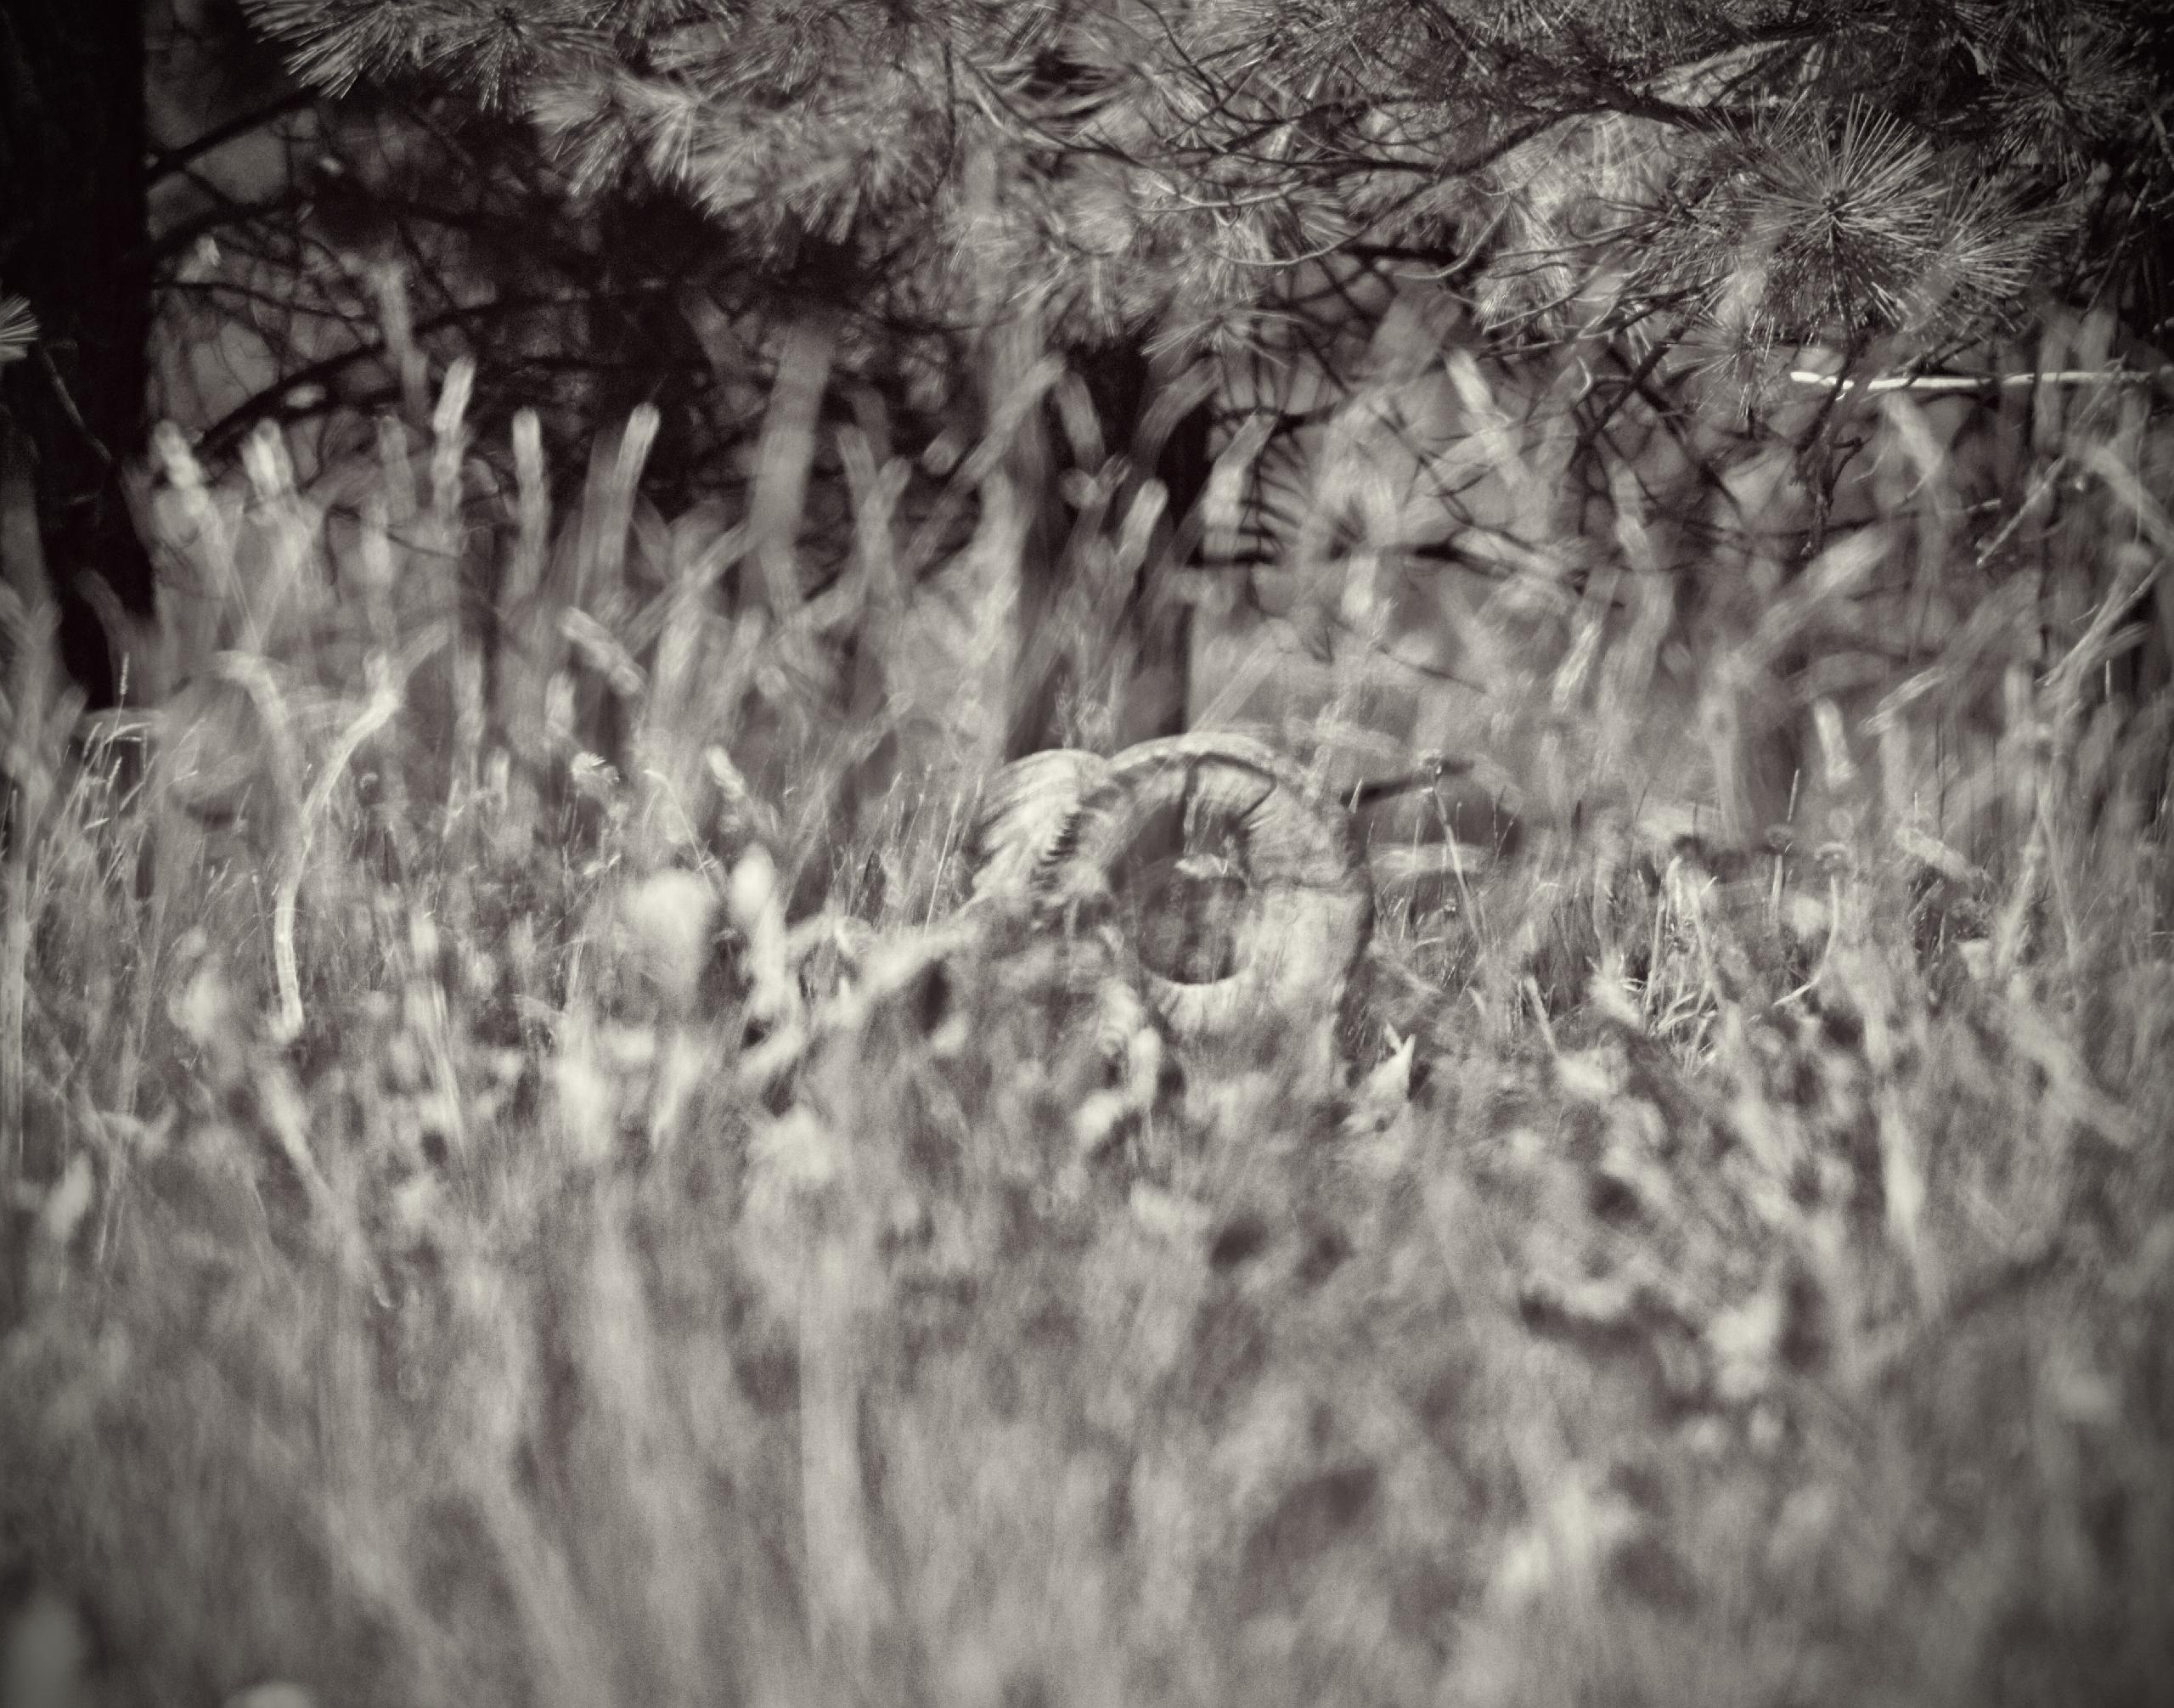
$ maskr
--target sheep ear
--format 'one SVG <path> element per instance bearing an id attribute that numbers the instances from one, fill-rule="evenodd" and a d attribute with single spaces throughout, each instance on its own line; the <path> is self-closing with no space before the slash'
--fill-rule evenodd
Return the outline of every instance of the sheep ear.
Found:
<path id="1" fill-rule="evenodd" d="M 985 782 L 966 848 L 973 895 L 1025 898 L 1035 871 L 1046 861 L 1072 824 L 1083 798 L 1109 779 L 1110 762 L 1084 751 L 1061 749 L 1033 754 L 1003 767 Z"/>

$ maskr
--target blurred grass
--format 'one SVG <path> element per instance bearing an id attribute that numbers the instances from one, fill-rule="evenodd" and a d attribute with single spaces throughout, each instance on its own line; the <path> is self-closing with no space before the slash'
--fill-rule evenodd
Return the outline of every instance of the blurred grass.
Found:
<path id="1" fill-rule="evenodd" d="M 1894 601 L 1919 599 L 1916 651 L 1796 686 L 1810 738 L 1788 836 L 1721 848 L 1601 811 L 1539 817 L 1517 848 L 1402 850 L 1430 881 L 1389 885 L 1349 1029 L 1353 1083 L 1324 1099 L 1252 1064 L 1188 1057 L 1125 1003 L 1083 993 L 1067 947 L 954 909 L 966 796 L 1003 744 L 1006 555 L 1019 547 L 1001 429 L 934 482 L 848 437 L 853 539 L 825 572 L 788 537 L 814 453 L 804 397 L 782 387 L 758 521 L 656 517 L 636 495 L 652 416 L 601 448 L 577 509 L 552 515 L 532 429 L 517 430 L 509 486 L 470 454 L 458 369 L 425 430 L 388 424 L 345 521 L 296 488 L 275 438 L 252 443 L 244 482 L 210 482 L 168 435 L 161 516 L 183 567 L 144 710 L 81 738 L 33 606 L 12 602 L 8 713 L 0 1374 L 0 1576 L 14 1700 L 207 1702 L 280 1680 L 327 1704 L 690 1702 L 2139 1703 L 2174 1696 L 2174 978 L 2166 819 L 2168 691 L 2132 667 L 2170 607 L 2158 443 L 2139 405 L 2074 412 L 1997 471 L 2001 508 L 1966 530 L 1963 476 L 1894 401 L 1880 429 L 1910 461 L 1854 538 L 1727 623 L 1605 624 L 1573 600 L 1502 717 L 1550 730 L 1541 758 L 1587 780 L 1627 764 L 1635 730 L 1681 726 L 1654 685 L 1664 647 L 1696 648 L 1678 675 L 1753 683 L 1786 644 L 1876 634 Z M 1983 541 L 2049 548 L 2074 574 L 1991 585 Z M 1070 709 L 1085 733 L 1122 722 L 1089 695 Z M 940 552 L 945 503 L 982 520 Z"/>

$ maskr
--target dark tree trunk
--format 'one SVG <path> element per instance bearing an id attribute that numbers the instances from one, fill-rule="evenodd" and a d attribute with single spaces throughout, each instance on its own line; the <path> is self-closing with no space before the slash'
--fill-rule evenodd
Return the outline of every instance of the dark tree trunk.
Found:
<path id="1" fill-rule="evenodd" d="M 1205 493 L 1210 472 L 1209 409 L 1204 401 L 1170 418 L 1169 394 L 1181 381 L 1138 343 L 1114 343 L 1072 354 L 1073 369 L 1084 382 L 1108 448 L 1126 455 L 1134 471 L 1132 485 L 1151 477 L 1163 483 L 1167 499 L 1163 519 L 1131 591 L 1124 616 L 1135 672 L 1118 728 L 1122 744 L 1180 732 L 1184 727 L 1190 646 L 1189 608 L 1172 595 L 1169 583 L 1198 553 L 1182 527 Z M 1042 498 L 1029 521 L 1022 619 L 1029 628 L 1045 620 L 1058 595 L 1050 573 L 1062 547 L 1067 521 L 1050 465 L 1050 448 L 1062 439 L 1052 404 L 1030 426 L 1029 446 L 1018 461 L 1024 485 Z M 1019 683 L 1007 732 L 1006 757 L 1015 758 L 1051 745 L 1064 682 L 1062 669 L 1052 668 Z M 1122 516 L 1131 493 L 1128 489 L 1111 514 Z"/>
<path id="2" fill-rule="evenodd" d="M 145 214 L 144 31 L 142 0 L 10 0 L 0 15 L 0 285 L 30 300 L 42 333 L 30 357 L 0 371 L 0 398 L 30 451 L 45 569 L 61 607 L 63 657 L 94 704 L 113 704 L 120 686 L 119 660 L 88 592 L 100 582 L 128 612 L 147 616 L 152 606 L 151 566 L 129 515 L 121 475 L 143 440 L 150 302 Z"/>
<path id="3" fill-rule="evenodd" d="M 1129 743 L 1182 732 L 1188 698 L 1191 607 L 1175 597 L 1173 580 L 1198 561 L 1197 532 L 1185 529 L 1206 491 L 1212 466 L 1209 448 L 1210 408 L 1204 399 L 1180 412 L 1173 405 L 1182 377 L 1135 343 L 1098 352 L 1081 366 L 1089 391 L 1104 421 L 1120 435 L 1117 446 L 1127 453 L 1138 478 L 1160 482 L 1167 497 L 1163 519 L 1134 584 L 1128 612 L 1137 671 L 1120 725 L 1120 741 Z"/>

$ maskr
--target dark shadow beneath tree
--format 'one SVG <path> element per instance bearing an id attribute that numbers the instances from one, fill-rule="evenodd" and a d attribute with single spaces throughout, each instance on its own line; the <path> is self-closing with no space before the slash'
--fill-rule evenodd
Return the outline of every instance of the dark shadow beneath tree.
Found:
<path id="1" fill-rule="evenodd" d="M 152 604 L 151 565 L 132 523 L 122 482 L 123 465 L 141 447 L 150 301 L 146 268 L 144 14 L 138 0 L 19 0 L 0 21 L 0 180 L 8 187 L 0 223 L 0 282 L 28 299 L 42 335 L 29 356 L 0 375 L 0 399 L 13 426 L 11 454 L 30 462 L 46 577 L 61 610 L 60 645 L 66 666 L 95 706 L 115 702 L 126 667 L 98 609 L 102 588 L 130 615 L 148 616 Z M 33 572 L 10 562 L 11 579 Z"/>

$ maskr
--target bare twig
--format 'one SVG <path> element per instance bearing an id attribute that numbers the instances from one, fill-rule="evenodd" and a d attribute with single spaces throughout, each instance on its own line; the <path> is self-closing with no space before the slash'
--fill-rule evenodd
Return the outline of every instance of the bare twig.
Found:
<path id="1" fill-rule="evenodd" d="M 2151 370 L 2115 369 L 2064 369 L 1992 375 L 1890 375 L 1860 380 L 1826 375 L 1806 369 L 1793 369 L 1788 376 L 1794 383 L 1842 392 L 1864 392 L 1876 394 L 1903 391 L 1948 394 L 1996 389 L 2023 389 L 2042 385 L 2105 386 L 2174 380 L 2174 367 Z"/>

